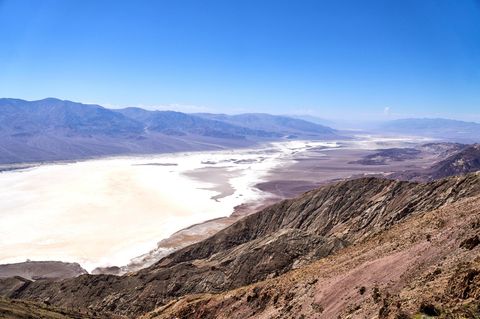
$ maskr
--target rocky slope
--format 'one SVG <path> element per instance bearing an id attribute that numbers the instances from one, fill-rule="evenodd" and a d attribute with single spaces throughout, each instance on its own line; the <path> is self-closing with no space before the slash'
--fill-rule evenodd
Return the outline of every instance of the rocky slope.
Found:
<path id="1" fill-rule="evenodd" d="M 475 144 L 465 148 L 459 152 L 436 164 L 431 168 L 432 172 L 429 179 L 436 179 L 445 177 L 450 176 L 459 175 L 467 173 L 474 172 L 480 170 L 480 144 Z"/>
<path id="2" fill-rule="evenodd" d="M 480 144 L 472 144 L 474 145 L 463 146 L 459 151 L 449 155 L 444 159 L 434 164 L 430 167 L 422 170 L 412 170 L 396 173 L 391 175 L 389 177 L 403 180 L 420 181 L 430 181 L 446 177 L 460 175 L 478 171 L 480 170 Z"/>
<path id="3" fill-rule="evenodd" d="M 480 174 L 472 174 L 423 184 L 372 178 L 365 178 L 337 183 L 304 194 L 297 198 L 280 202 L 243 219 L 206 240 L 177 251 L 149 268 L 124 276 L 100 275 L 96 276 L 86 275 L 61 281 L 42 280 L 25 284 L 19 289 L 10 289 L 4 293 L 7 297 L 41 301 L 47 300 L 54 305 L 76 309 L 85 309 L 105 313 L 112 313 L 133 317 L 144 314 L 185 295 L 207 293 L 220 293 L 279 276 L 297 268 L 308 266 L 312 262 L 339 252 L 355 250 L 358 245 L 373 238 L 413 217 L 480 195 Z M 249 297 L 250 302 L 257 302 L 260 295 Z M 277 298 L 289 298 L 287 291 Z M 422 233 L 424 228 L 417 228 L 415 232 Z"/>
<path id="4" fill-rule="evenodd" d="M 478 304 L 480 300 L 480 197 L 476 196 L 428 212 L 417 214 L 383 232 L 379 233 L 309 265 L 275 278 L 219 294 L 202 294 L 190 295 L 173 301 L 142 318 L 158 319 L 211 318 L 225 319 L 308 318 L 451 318 L 478 318 L 480 314 Z"/>
<path id="5" fill-rule="evenodd" d="M 0 318 L 5 319 L 78 319 L 105 319 L 110 318 L 115 319 L 111 317 L 100 316 L 90 313 L 69 310 L 53 307 L 44 303 L 43 304 L 19 300 L 13 300 L 0 298 Z"/>

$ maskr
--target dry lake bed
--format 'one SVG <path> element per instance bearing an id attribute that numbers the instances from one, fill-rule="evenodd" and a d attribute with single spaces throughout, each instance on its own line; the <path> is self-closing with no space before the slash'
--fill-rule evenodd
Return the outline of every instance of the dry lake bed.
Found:
<path id="1" fill-rule="evenodd" d="M 266 144 L 255 148 L 206 152 L 179 153 L 148 156 L 107 158 L 67 163 L 44 164 L 19 170 L 3 171 L 0 175 L 0 263 L 17 262 L 30 260 L 57 260 L 77 262 L 90 271 L 96 267 L 128 264 L 133 257 L 139 256 L 155 249 L 160 240 L 169 238 L 173 234 L 194 224 L 229 216 L 242 204 L 260 202 L 289 196 L 327 180 L 347 177 L 362 172 L 381 173 L 386 167 L 363 167 L 347 164 L 377 148 L 392 147 L 404 147 L 420 142 L 409 138 L 393 139 L 363 136 L 351 141 L 289 141 Z M 224 227 L 236 219 L 203 224 L 214 229 Z M 204 238 L 209 231 L 202 229 L 197 239 Z"/>

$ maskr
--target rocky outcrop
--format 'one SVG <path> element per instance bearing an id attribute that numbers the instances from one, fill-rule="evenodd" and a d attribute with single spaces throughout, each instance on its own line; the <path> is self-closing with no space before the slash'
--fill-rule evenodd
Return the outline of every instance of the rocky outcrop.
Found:
<path id="1" fill-rule="evenodd" d="M 449 157 L 445 160 L 440 162 L 432 167 L 432 173 L 430 177 L 432 179 L 436 179 L 445 177 L 459 175 L 479 171 L 480 169 L 480 144 L 475 144 L 465 148 L 461 151 Z"/>
<path id="2" fill-rule="evenodd" d="M 402 222 L 408 217 L 431 211 L 469 197 L 480 195 L 480 174 L 471 174 L 466 176 L 456 177 L 425 184 L 405 182 L 374 178 L 365 178 L 337 183 L 308 192 L 297 198 L 280 202 L 239 221 L 208 239 L 175 252 L 152 266 L 135 273 L 123 276 L 101 275 L 83 275 L 76 278 L 59 281 L 41 280 L 31 283 L 19 291 L 10 292 L 10 297 L 40 301 L 48 299 L 53 305 L 77 309 L 87 309 L 107 314 L 112 313 L 134 317 L 151 311 L 185 295 L 203 293 L 220 293 L 281 275 L 339 251 L 376 236 Z"/>
<path id="3" fill-rule="evenodd" d="M 461 150 L 450 155 L 445 159 L 438 162 L 426 169 L 420 170 L 411 170 L 392 174 L 389 177 L 403 180 L 418 181 L 430 181 L 447 177 L 460 175 L 475 172 L 480 170 L 480 144 L 474 144 L 462 148 Z"/>
<path id="4" fill-rule="evenodd" d="M 422 152 L 418 149 L 412 148 L 392 148 L 388 149 L 378 149 L 375 153 L 364 156 L 362 159 L 350 162 L 350 163 L 354 164 L 371 165 L 386 165 L 390 162 L 412 160 L 418 158 Z"/>

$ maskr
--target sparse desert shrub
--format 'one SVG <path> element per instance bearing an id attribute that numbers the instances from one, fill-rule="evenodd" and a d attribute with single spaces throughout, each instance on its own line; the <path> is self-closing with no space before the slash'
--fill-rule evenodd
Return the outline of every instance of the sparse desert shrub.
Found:
<path id="1" fill-rule="evenodd" d="M 377 303 L 380 301 L 381 295 L 378 287 L 374 287 L 372 293 L 372 297 L 374 302 Z"/>
<path id="2" fill-rule="evenodd" d="M 314 311 L 318 313 L 322 313 L 324 310 L 323 306 L 317 303 L 312 303 L 312 305 L 311 306 Z"/>
<path id="3" fill-rule="evenodd" d="M 460 244 L 460 248 L 465 248 L 463 249 L 471 250 L 480 244 L 480 239 L 477 234 L 474 236 L 469 238 L 465 240 Z"/>
<path id="4" fill-rule="evenodd" d="M 409 319 L 411 318 L 410 315 L 409 315 L 406 313 L 402 311 L 398 313 L 395 317 L 395 319 Z"/>
<path id="5" fill-rule="evenodd" d="M 366 287 L 363 286 L 359 288 L 359 294 L 362 295 L 366 292 Z"/>
<path id="6" fill-rule="evenodd" d="M 434 227 L 438 229 L 440 229 L 444 227 L 446 223 L 444 219 L 440 218 L 438 218 L 434 223 Z"/>
<path id="7" fill-rule="evenodd" d="M 441 312 L 441 311 L 432 304 L 430 303 L 422 303 L 419 310 L 420 312 L 428 316 L 440 316 Z"/>

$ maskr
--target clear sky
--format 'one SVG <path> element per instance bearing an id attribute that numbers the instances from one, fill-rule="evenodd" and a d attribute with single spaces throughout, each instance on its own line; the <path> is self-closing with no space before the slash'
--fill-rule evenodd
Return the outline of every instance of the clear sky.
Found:
<path id="1" fill-rule="evenodd" d="M 303 113 L 329 118 L 377 119 L 410 116 L 436 116 L 480 120 L 480 0 L 333 0 L 329 1 L 277 0 L 197 0 L 117 1 L 97 0 L 0 0 L 0 96 L 33 99 L 53 97 L 101 104 L 108 107 L 139 106 L 150 108 L 169 108 L 192 112 L 199 111 L 234 113 L 244 112 Z"/>

